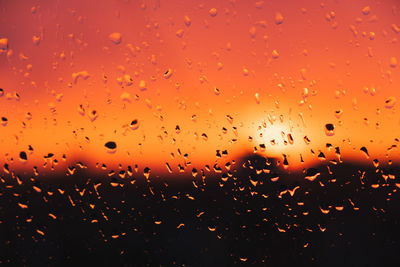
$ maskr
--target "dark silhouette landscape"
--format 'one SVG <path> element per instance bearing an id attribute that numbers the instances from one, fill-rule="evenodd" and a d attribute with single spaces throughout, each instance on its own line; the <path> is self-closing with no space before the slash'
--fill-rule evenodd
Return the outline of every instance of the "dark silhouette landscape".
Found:
<path id="1" fill-rule="evenodd" d="M 190 173 L 179 173 L 173 180 L 151 174 L 147 179 L 141 172 L 123 176 L 116 174 L 112 176 L 93 174 L 86 169 L 78 169 L 69 177 L 45 176 L 15 178 L 10 175 L 4 175 L 0 201 L 1 262 L 16 265 L 55 265 L 88 264 L 134 266 L 228 266 L 236 264 L 249 264 L 273 266 L 304 265 L 308 264 L 322 266 L 393 266 L 400 263 L 400 259 L 396 256 L 400 238 L 400 202 L 397 185 L 400 166 L 392 166 L 381 169 L 353 163 L 326 163 L 300 172 L 290 173 L 276 166 L 276 160 L 253 155 L 244 157 L 228 170 L 224 167 L 220 173 L 199 171 L 195 177 Z"/>

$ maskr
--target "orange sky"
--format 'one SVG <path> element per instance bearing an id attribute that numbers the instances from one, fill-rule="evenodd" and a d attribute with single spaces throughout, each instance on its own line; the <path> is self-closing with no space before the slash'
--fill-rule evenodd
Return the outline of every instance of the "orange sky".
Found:
<path id="1" fill-rule="evenodd" d="M 287 156 L 291 168 L 300 168 L 300 153 L 306 165 L 315 162 L 320 151 L 331 157 L 339 146 L 344 160 L 370 161 L 375 158 L 386 161 L 387 149 L 397 142 L 400 125 L 398 105 L 400 82 L 400 3 L 396 1 L 233 1 L 121 1 L 0 1 L 0 80 L 4 95 L 0 97 L 0 116 L 8 119 L 7 125 L 0 127 L 1 162 L 20 168 L 18 156 L 21 151 L 27 151 L 28 161 L 21 166 L 43 165 L 45 155 L 52 152 L 60 162 L 64 153 L 69 165 L 78 160 L 105 163 L 112 166 L 137 164 L 165 172 L 167 161 L 175 172 L 179 163 L 192 162 L 189 169 L 215 163 L 217 150 L 229 152 L 226 160 L 236 159 L 256 147 L 262 155 L 277 157 Z M 116 153 L 108 153 L 103 144 L 114 140 L 117 145 Z M 328 136 L 323 129 L 328 122 L 335 126 L 334 135 Z M 389 159 L 399 161 L 398 149 L 389 151 Z M 287 141 L 287 133 L 292 135 L 293 143 L 284 144 L 282 130 Z M 360 150 L 365 145 L 371 157 L 367 160 Z M 140 123 L 138 129 L 132 129 L 129 124 L 136 119 Z M 338 119 L 334 112 L 338 110 L 344 111 Z M 332 144 L 333 150 L 326 149 L 326 143 Z M 259 144 L 265 144 L 265 151 L 260 151 Z M 33 153 L 28 153 L 29 144 L 34 148 Z M 304 135 L 312 141 L 305 144 Z M 384 104 L 391 96 L 393 103 Z"/>

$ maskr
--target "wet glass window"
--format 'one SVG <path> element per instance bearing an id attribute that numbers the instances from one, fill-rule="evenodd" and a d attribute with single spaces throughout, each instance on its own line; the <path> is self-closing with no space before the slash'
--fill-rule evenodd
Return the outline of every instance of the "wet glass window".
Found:
<path id="1" fill-rule="evenodd" d="M 400 129 L 399 103 L 400 93 L 400 2 L 396 0 L 302 1 L 223 0 L 219 1 L 138 0 L 58 1 L 32 0 L 22 1 L 0 0 L 0 264 L 16 266 L 90 265 L 129 266 L 223 266 L 244 265 L 267 266 L 309 265 L 326 266 L 395 266 L 400 264 L 397 254 L 400 240 L 400 155 L 398 150 Z"/>

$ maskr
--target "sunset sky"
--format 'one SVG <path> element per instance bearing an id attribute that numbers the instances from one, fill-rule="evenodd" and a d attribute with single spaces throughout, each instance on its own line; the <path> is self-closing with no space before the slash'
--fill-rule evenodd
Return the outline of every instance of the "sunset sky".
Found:
<path id="1" fill-rule="evenodd" d="M 64 171 L 66 166 L 82 160 L 93 168 L 97 162 L 116 167 L 138 164 L 141 168 L 148 167 L 156 172 L 167 173 L 166 162 L 177 173 L 179 164 L 191 162 L 186 171 L 221 161 L 236 160 L 257 148 L 257 154 L 282 160 L 285 153 L 291 169 L 299 169 L 319 161 L 318 156 L 322 151 L 328 159 L 337 159 L 334 148 L 339 147 L 343 161 L 361 161 L 372 165 L 372 159 L 399 161 L 400 157 L 397 147 L 400 129 L 399 103 L 400 95 L 400 3 L 396 1 L 272 1 L 178 1 L 128 1 L 116 0 L 107 2 L 107 9 L 93 1 L 10 1 L 0 0 L 0 94 L 0 164 L 8 163 L 11 168 L 32 170 L 32 166 L 42 167 L 49 153 L 60 162 L 55 168 Z M 110 152 L 104 145 L 111 141 L 116 143 L 116 149 Z M 226 158 L 218 159 L 216 150 L 228 152 Z M 27 161 L 20 161 L 21 151 L 27 152 Z M 333 124 L 333 132 L 326 131 L 326 124 Z M 369 158 L 360 150 L 362 146 L 368 150 Z M 62 159 L 63 153 L 66 157 L 66 164 Z"/>

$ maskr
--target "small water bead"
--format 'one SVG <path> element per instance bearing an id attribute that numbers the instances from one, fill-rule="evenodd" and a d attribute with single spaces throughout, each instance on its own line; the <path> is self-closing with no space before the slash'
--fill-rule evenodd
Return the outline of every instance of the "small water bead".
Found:
<path id="1" fill-rule="evenodd" d="M 184 34 L 184 30 L 182 29 L 180 29 L 176 31 L 176 35 L 178 38 L 182 38 Z"/>
<path id="2" fill-rule="evenodd" d="M 110 141 L 104 144 L 106 145 L 104 145 L 106 148 L 108 153 L 115 153 L 116 151 L 117 145 L 114 141 Z"/>
<path id="3" fill-rule="evenodd" d="M 189 27 L 191 24 L 191 20 L 188 16 L 184 16 L 184 22 L 187 27 Z"/>
<path id="4" fill-rule="evenodd" d="M 362 147 L 361 146 L 360 151 L 362 151 L 366 157 L 367 158 L 369 158 L 369 154 L 367 148 L 366 147 Z"/>
<path id="5" fill-rule="evenodd" d="M 342 115 L 343 114 L 343 110 L 341 109 L 337 110 L 335 112 L 335 117 L 339 119 Z"/>
<path id="6" fill-rule="evenodd" d="M 27 160 L 27 156 L 26 152 L 22 151 L 21 153 L 20 151 L 19 157 L 22 162 L 28 161 Z"/>
<path id="7" fill-rule="evenodd" d="M 278 25 L 282 24 L 284 20 L 284 18 L 282 14 L 280 12 L 276 12 L 275 17 L 275 23 Z"/>
<path id="8" fill-rule="evenodd" d="M 122 39 L 122 37 L 120 33 L 118 32 L 114 32 L 110 34 L 109 35 L 108 37 L 111 42 L 117 45 L 121 43 Z"/>
<path id="9" fill-rule="evenodd" d="M 257 104 L 260 104 L 260 98 L 258 93 L 255 93 L 255 100 Z"/>
<path id="10" fill-rule="evenodd" d="M 139 88 L 141 91 L 145 91 L 147 89 L 147 85 L 146 81 L 142 80 L 139 82 Z"/>
<path id="11" fill-rule="evenodd" d="M 98 116 L 98 112 L 95 110 L 91 110 L 88 115 L 90 120 L 92 121 L 92 122 L 96 120 Z"/>
<path id="12" fill-rule="evenodd" d="M 8 123 L 8 119 L 6 117 L 2 117 L 0 123 L 2 126 L 6 126 Z"/>
<path id="13" fill-rule="evenodd" d="M 3 50 L 8 50 L 8 39 L 6 38 L 0 38 L 0 49 Z"/>
<path id="14" fill-rule="evenodd" d="M 164 78 L 167 79 L 171 77 L 173 72 L 171 68 L 169 68 L 164 74 Z"/>
<path id="15" fill-rule="evenodd" d="M 135 120 L 132 120 L 130 124 L 130 128 L 133 130 L 137 130 L 139 127 L 139 121 L 137 119 L 133 119 Z"/>
<path id="16" fill-rule="evenodd" d="M 32 40 L 33 44 L 35 45 L 39 45 L 41 40 L 40 36 L 33 35 Z"/>
<path id="17" fill-rule="evenodd" d="M 368 15 L 369 14 L 371 10 L 370 6 L 365 6 L 362 10 L 363 15 Z"/>
<path id="18" fill-rule="evenodd" d="M 149 180 L 151 169 L 147 167 L 145 167 L 143 173 L 147 180 L 148 178 Z"/>
<path id="19" fill-rule="evenodd" d="M 327 136 L 333 136 L 334 134 L 334 128 L 335 128 L 333 124 L 329 123 L 327 124 L 326 124 L 324 128 L 325 128 L 325 132 Z"/>
<path id="20" fill-rule="evenodd" d="M 390 67 L 395 68 L 396 68 L 398 63 L 397 58 L 393 57 L 391 57 L 390 62 Z"/>
<path id="21" fill-rule="evenodd" d="M 388 97 L 385 101 L 385 108 L 390 109 L 394 107 L 397 101 L 396 97 L 391 96 L 393 97 Z"/>
<path id="22" fill-rule="evenodd" d="M 209 13 L 211 17 L 215 17 L 217 14 L 217 9 L 215 8 L 211 8 L 209 11 Z"/>
<path id="23" fill-rule="evenodd" d="M 279 58 L 279 54 L 277 50 L 273 50 L 272 52 L 272 56 L 274 59 L 278 59 Z"/>

